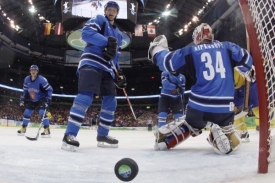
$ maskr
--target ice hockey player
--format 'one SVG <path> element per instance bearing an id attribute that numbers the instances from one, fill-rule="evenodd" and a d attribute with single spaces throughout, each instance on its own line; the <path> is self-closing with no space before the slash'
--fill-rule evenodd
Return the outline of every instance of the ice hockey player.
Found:
<path id="1" fill-rule="evenodd" d="M 126 88 L 126 79 L 119 67 L 118 60 L 120 54 L 119 50 L 122 45 L 122 35 L 119 29 L 113 24 L 119 12 L 119 6 L 115 1 L 110 1 L 105 4 L 104 10 L 105 16 L 99 15 L 87 21 L 83 28 L 82 38 L 87 44 L 82 55 L 77 69 L 78 81 L 78 93 L 71 108 L 66 131 L 63 140 L 62 149 L 72 151 L 76 151 L 80 144 L 76 137 L 88 109 L 92 103 L 94 94 L 100 95 L 102 100 L 101 110 L 99 117 L 100 119 L 97 131 L 97 135 L 98 147 L 107 147 L 118 148 L 118 140 L 110 136 L 109 135 L 109 130 L 114 119 L 114 114 L 116 109 L 117 103 L 115 96 L 116 92 L 116 86 L 121 89 Z M 119 77 L 115 76 L 113 65 L 115 65 L 117 70 L 119 71 Z"/>
<path id="2" fill-rule="evenodd" d="M 161 93 L 159 98 L 158 107 L 158 126 L 159 128 L 164 125 L 166 124 L 167 118 L 169 111 L 169 109 L 171 109 L 174 116 L 174 119 L 178 119 L 178 118 L 183 116 L 184 95 L 185 87 L 185 83 L 186 81 L 185 76 L 178 72 L 171 72 L 163 71 L 161 75 L 162 85 Z"/>
<path id="3" fill-rule="evenodd" d="M 23 123 L 21 129 L 16 132 L 20 136 L 24 136 L 33 111 L 37 108 L 39 113 L 40 118 L 43 119 L 44 130 L 45 131 L 41 133 L 41 137 L 45 137 L 46 138 L 50 137 L 49 120 L 47 114 L 43 112 L 48 109 L 51 103 L 52 99 L 52 95 L 53 89 L 49 83 L 48 82 L 46 78 L 41 75 L 38 75 L 39 69 L 37 65 L 31 65 L 30 70 L 30 75 L 28 76 L 24 79 L 23 88 L 23 94 L 20 98 L 20 107 L 24 107 L 27 100 L 28 100 L 27 106 L 23 114 Z"/>
<path id="4" fill-rule="evenodd" d="M 212 122 L 210 133 L 207 139 L 209 143 L 213 147 L 215 152 L 222 154 L 228 154 L 237 149 L 241 143 L 241 139 L 233 127 L 234 115 L 234 78 L 233 68 L 237 66 L 241 70 L 243 75 L 250 81 L 252 77 L 251 67 L 253 63 L 252 58 L 246 50 L 231 42 L 224 42 L 214 41 L 214 36 L 212 32 L 212 28 L 206 23 L 202 23 L 193 31 L 193 40 L 196 45 L 186 47 L 173 51 L 169 51 L 166 37 L 163 35 L 156 37 L 150 45 L 148 58 L 153 60 L 158 66 L 160 70 L 170 72 L 179 71 L 188 72 L 194 78 L 196 78 L 196 82 L 191 88 L 185 119 L 183 118 L 161 127 L 157 136 L 155 146 L 156 150 L 170 149 L 187 139 L 190 135 L 195 136 L 199 135 L 208 122 Z"/>

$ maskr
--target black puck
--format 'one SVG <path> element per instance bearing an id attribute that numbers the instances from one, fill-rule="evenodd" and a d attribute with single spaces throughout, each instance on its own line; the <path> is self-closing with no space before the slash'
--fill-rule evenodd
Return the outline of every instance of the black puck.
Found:
<path id="1" fill-rule="evenodd" d="M 117 162 L 114 168 L 115 173 L 118 178 L 123 181 L 130 181 L 134 179 L 138 173 L 138 167 L 137 163 L 133 160 L 129 158 L 124 158 Z"/>

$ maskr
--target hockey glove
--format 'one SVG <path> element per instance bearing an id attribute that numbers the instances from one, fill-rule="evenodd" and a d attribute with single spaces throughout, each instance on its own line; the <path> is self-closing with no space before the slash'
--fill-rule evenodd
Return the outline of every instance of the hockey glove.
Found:
<path id="1" fill-rule="evenodd" d="M 23 96 L 21 96 L 20 99 L 20 107 L 23 107 L 24 105 L 25 100 Z"/>
<path id="2" fill-rule="evenodd" d="M 117 88 L 121 89 L 125 89 L 127 85 L 127 83 L 125 75 L 124 76 L 121 69 L 119 72 L 119 76 L 116 76 L 115 80 L 115 84 Z"/>
<path id="3" fill-rule="evenodd" d="M 250 70 L 244 73 L 244 77 L 245 77 L 247 81 L 251 82 L 255 82 L 256 78 L 255 77 L 255 69 L 253 65 Z"/>
<path id="4" fill-rule="evenodd" d="M 45 100 L 45 104 L 44 102 L 45 108 L 48 108 L 50 105 L 52 100 L 51 97 L 46 97 Z"/>
<path id="5" fill-rule="evenodd" d="M 105 56 L 106 61 L 112 61 L 114 58 L 117 52 L 117 39 L 113 37 L 108 37 L 108 42 L 106 48 L 104 48 L 103 52 L 104 58 Z"/>
<path id="6" fill-rule="evenodd" d="M 183 93 L 183 89 L 180 87 L 178 87 L 176 88 L 177 94 L 182 95 Z"/>
<path id="7" fill-rule="evenodd" d="M 161 35 L 157 37 L 152 41 L 154 42 L 151 42 L 148 50 L 148 60 L 152 61 L 153 63 L 155 62 L 154 59 L 155 54 L 161 51 L 165 50 L 169 51 L 168 46 L 167 40 L 165 36 L 163 35 Z"/>

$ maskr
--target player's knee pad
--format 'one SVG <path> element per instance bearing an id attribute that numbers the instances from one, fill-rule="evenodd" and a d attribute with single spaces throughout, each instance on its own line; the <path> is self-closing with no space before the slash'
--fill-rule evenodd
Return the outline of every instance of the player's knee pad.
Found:
<path id="1" fill-rule="evenodd" d="M 86 112 L 93 101 L 93 97 L 94 93 L 92 92 L 82 92 L 78 93 L 78 94 L 74 100 L 73 108 L 75 108 L 75 110 L 84 111 Z"/>
<path id="2" fill-rule="evenodd" d="M 38 112 L 40 117 L 43 118 L 47 118 L 48 117 L 47 114 L 44 114 L 45 109 L 40 109 Z M 43 117 L 43 115 L 44 115 L 44 116 Z"/>
<path id="3" fill-rule="evenodd" d="M 188 127 L 184 125 L 184 122 L 180 121 L 174 121 L 170 123 L 165 125 L 158 129 L 156 135 L 155 150 L 164 150 L 172 148 L 178 145 L 187 139 L 190 135 L 190 133 Z"/>
<path id="4" fill-rule="evenodd" d="M 167 112 L 160 112 L 158 115 L 158 123 L 159 127 L 160 127 L 166 124 L 167 118 L 167 114 L 168 116 Z"/>
<path id="5" fill-rule="evenodd" d="M 210 142 L 208 143 L 213 146 L 215 152 L 219 154 L 228 154 L 235 150 L 240 146 L 241 142 L 241 140 L 238 134 L 235 130 L 233 126 L 231 125 L 221 128 L 219 125 L 215 124 L 213 124 L 210 130 L 210 134 L 206 141 Z"/>
<path id="6" fill-rule="evenodd" d="M 26 108 L 23 114 L 23 117 L 29 119 L 31 117 L 33 110 L 27 109 Z"/>
<path id="7" fill-rule="evenodd" d="M 115 96 L 111 95 L 107 96 L 102 96 L 102 108 L 106 110 L 113 111 L 115 111 L 117 106 L 117 99 L 116 101 Z"/>

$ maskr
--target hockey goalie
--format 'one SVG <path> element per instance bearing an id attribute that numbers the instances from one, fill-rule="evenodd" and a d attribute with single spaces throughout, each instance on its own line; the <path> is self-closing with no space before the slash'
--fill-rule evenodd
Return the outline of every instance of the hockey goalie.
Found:
<path id="1" fill-rule="evenodd" d="M 148 59 L 157 65 L 161 71 L 175 72 L 182 72 L 194 78 L 195 82 L 190 90 L 188 104 L 186 108 L 186 118 L 160 128 L 157 133 L 156 144 L 156 149 L 162 150 L 172 148 L 187 139 L 190 135 L 197 136 L 200 132 L 200 130 L 204 129 L 208 121 L 214 123 L 210 128 L 210 134 L 207 141 L 212 145 L 215 151 L 222 154 L 228 154 L 237 149 L 241 143 L 240 138 L 232 124 L 234 120 L 234 76 L 233 69 L 237 66 L 241 73 L 245 78 L 249 82 L 253 81 L 254 77 L 252 65 L 254 61 L 248 51 L 237 45 L 229 41 L 221 42 L 215 40 L 212 28 L 206 23 L 202 23 L 194 29 L 192 37 L 194 45 L 185 47 L 172 51 L 169 50 L 167 38 L 163 35 L 158 36 L 150 44 L 148 51 Z"/>
<path id="2" fill-rule="evenodd" d="M 187 139 L 191 136 L 195 137 L 201 134 L 203 131 L 193 128 L 182 118 L 165 125 L 158 129 L 156 133 L 155 150 L 165 150 L 170 149 L 175 147 Z M 208 128 L 210 128 L 210 133 L 207 139 L 208 143 L 212 146 L 215 152 L 219 154 L 228 154 L 238 149 L 241 144 L 241 140 L 239 134 L 235 130 L 234 126 L 230 125 L 225 127 L 220 127 L 218 124 L 208 123 Z"/>

